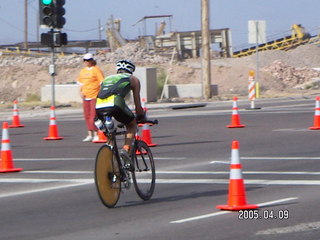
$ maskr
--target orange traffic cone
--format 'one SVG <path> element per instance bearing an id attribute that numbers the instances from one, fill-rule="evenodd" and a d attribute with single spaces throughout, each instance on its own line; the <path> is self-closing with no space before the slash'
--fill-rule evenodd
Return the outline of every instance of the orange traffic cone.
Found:
<path id="1" fill-rule="evenodd" d="M 104 133 L 100 130 L 98 130 L 98 135 L 99 139 L 97 140 L 91 141 L 94 143 L 103 143 L 107 142 L 107 139 Z"/>
<path id="2" fill-rule="evenodd" d="M 308 128 L 311 130 L 320 130 L 320 98 L 318 95 L 316 98 L 315 108 L 314 121 L 314 126 Z"/>
<path id="3" fill-rule="evenodd" d="M 20 123 L 19 112 L 19 110 L 17 106 L 18 102 L 16 99 L 13 103 L 14 103 L 13 111 L 12 124 L 8 126 L 10 127 L 8 128 L 13 128 L 24 127 L 24 125 Z"/>
<path id="4" fill-rule="evenodd" d="M 58 134 L 58 128 L 56 124 L 55 109 L 54 105 L 53 107 L 52 105 L 50 108 L 51 111 L 50 116 L 50 121 L 48 133 L 49 136 L 42 139 L 47 140 L 59 140 L 63 139 L 63 137 L 59 137 Z"/>
<path id="5" fill-rule="evenodd" d="M 231 128 L 242 128 L 246 126 L 241 124 L 240 123 L 240 117 L 238 113 L 237 100 L 239 99 L 236 97 L 234 97 L 233 106 L 232 111 L 233 109 L 232 114 L 231 125 L 227 125 L 226 127 Z"/>
<path id="6" fill-rule="evenodd" d="M 147 124 L 143 124 L 142 136 L 142 140 L 146 142 L 149 147 L 153 147 L 158 145 L 154 143 L 153 143 L 152 139 L 151 132 L 149 125 L 150 124 L 145 123 Z"/>
<path id="7" fill-rule="evenodd" d="M 8 122 L 3 122 L 2 131 L 2 135 L 1 154 L 0 173 L 13 172 L 17 172 L 23 170 L 22 168 L 14 168 L 12 153 L 11 149 L 10 148 L 10 142 L 8 128 Z"/>
<path id="8" fill-rule="evenodd" d="M 150 125 L 152 125 L 153 124 L 145 123 L 143 124 L 139 124 L 138 126 L 143 128 L 142 133 L 141 140 L 145 141 L 149 147 L 153 147 L 158 145 L 152 142 L 152 138 L 151 134 Z M 146 99 L 144 98 L 143 97 L 141 101 L 142 103 L 142 108 L 144 109 L 147 119 L 147 110 L 148 112 L 146 105 Z"/>
<path id="9" fill-rule="evenodd" d="M 258 206 L 256 205 L 248 205 L 246 201 L 246 198 L 244 182 L 242 175 L 241 169 L 242 167 L 240 163 L 239 150 L 239 142 L 237 141 L 233 141 L 232 144 L 232 151 L 231 155 L 232 159 L 231 158 L 230 173 L 229 188 L 228 201 L 228 205 L 217 205 L 216 208 L 223 210 L 231 210 L 254 209 L 258 208 Z"/>

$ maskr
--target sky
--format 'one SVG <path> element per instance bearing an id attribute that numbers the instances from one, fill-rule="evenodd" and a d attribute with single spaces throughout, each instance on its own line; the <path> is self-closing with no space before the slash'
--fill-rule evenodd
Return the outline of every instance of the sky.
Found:
<path id="1" fill-rule="evenodd" d="M 144 31 L 149 35 L 154 35 L 155 31 L 155 26 L 162 20 L 166 20 L 167 25 L 166 32 L 173 31 L 192 31 L 201 29 L 201 0 L 66 0 L 65 8 L 66 10 L 66 23 L 62 32 L 67 32 L 69 40 L 92 40 L 105 39 L 105 24 L 111 16 L 121 19 L 121 33 L 123 37 L 130 39 L 137 39 Z M 248 45 L 248 20 L 262 20 L 266 21 L 266 33 L 268 40 L 291 35 L 290 29 L 293 24 L 301 24 L 312 35 L 316 35 L 320 33 L 320 19 L 319 14 L 320 4 L 320 0 L 210 0 L 210 29 L 229 28 L 231 32 L 232 46 L 235 48 Z M 11 44 L 24 41 L 24 0 L 0 0 L 0 45 L 7 44 Z M 40 29 L 37 27 L 38 17 L 38 0 L 28 0 L 28 41 L 38 41 L 40 33 L 48 31 L 48 29 Z M 150 16 L 152 15 L 173 15 L 170 22 L 166 19 L 148 20 L 146 27 L 141 23 L 135 24 L 145 16 Z M 103 29 L 99 36 L 99 20 Z"/>

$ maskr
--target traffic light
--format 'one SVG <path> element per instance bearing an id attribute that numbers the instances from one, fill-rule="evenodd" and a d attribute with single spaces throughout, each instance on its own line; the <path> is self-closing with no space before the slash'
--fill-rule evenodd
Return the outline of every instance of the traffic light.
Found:
<path id="1" fill-rule="evenodd" d="M 58 28 L 59 29 L 63 28 L 63 26 L 66 22 L 65 18 L 62 16 L 64 16 L 66 12 L 64 8 L 65 0 L 55 0 L 55 11 L 54 24 L 54 28 Z"/>
<path id="2" fill-rule="evenodd" d="M 60 47 L 63 45 L 67 45 L 68 41 L 67 40 L 67 34 L 65 33 L 61 33 L 60 31 L 56 32 L 52 31 L 49 31 L 49 32 L 41 34 L 41 44 L 45 46 L 52 47 Z"/>
<path id="3" fill-rule="evenodd" d="M 46 33 L 42 33 L 41 36 L 41 44 L 49 47 L 53 47 L 54 45 L 54 43 L 53 34 L 50 32 Z"/>
<path id="4" fill-rule="evenodd" d="M 66 45 L 67 45 L 68 41 L 67 40 L 67 35 L 66 33 L 62 33 L 58 32 L 60 33 L 55 34 L 55 45 L 59 47 L 59 46 Z"/>
<path id="5" fill-rule="evenodd" d="M 64 19 L 65 12 L 66 12 L 64 8 L 65 0 L 39 0 L 39 7 L 40 25 L 46 27 L 58 29 L 61 29 L 66 22 L 65 17 Z"/>
<path id="6" fill-rule="evenodd" d="M 54 7 L 53 0 L 39 0 L 39 7 L 40 25 L 42 26 L 49 27 L 53 27 L 54 22 L 53 17 L 54 19 Z"/>

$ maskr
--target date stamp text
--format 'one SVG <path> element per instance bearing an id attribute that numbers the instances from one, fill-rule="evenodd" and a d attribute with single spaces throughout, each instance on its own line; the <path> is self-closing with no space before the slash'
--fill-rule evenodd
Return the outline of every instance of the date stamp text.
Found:
<path id="1" fill-rule="evenodd" d="M 277 210 L 268 209 L 262 210 L 255 209 L 253 210 L 240 210 L 239 212 L 238 219 L 241 220 L 277 220 L 275 219 L 281 220 L 285 220 L 289 219 L 289 210 L 286 209 L 282 210 L 283 209 Z"/>

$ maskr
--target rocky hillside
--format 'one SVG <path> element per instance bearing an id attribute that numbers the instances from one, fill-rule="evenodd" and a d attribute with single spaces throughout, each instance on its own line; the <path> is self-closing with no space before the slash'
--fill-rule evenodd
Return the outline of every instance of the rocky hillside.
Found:
<path id="1" fill-rule="evenodd" d="M 261 94 L 267 96 L 278 96 L 288 94 L 307 94 L 318 87 L 320 72 L 315 68 L 320 68 L 320 47 L 313 45 L 306 45 L 287 52 L 273 50 L 259 53 L 259 82 L 261 86 Z M 48 73 L 48 66 L 51 61 L 50 56 L 46 57 L 36 57 L 10 56 L 2 55 L 0 58 L 0 102 L 7 102 L 15 99 L 26 100 L 28 96 L 40 96 L 40 91 L 41 87 L 51 83 L 51 77 Z M 170 66 L 170 59 L 154 55 L 143 50 L 136 44 L 129 44 L 124 47 L 119 49 L 114 53 L 101 53 L 96 56 L 98 64 L 106 75 L 114 73 L 114 63 L 117 59 L 124 58 L 130 59 L 139 66 L 157 67 L 158 71 L 158 76 L 163 76 L 169 73 L 169 80 L 171 84 L 201 83 L 201 63 L 200 59 L 191 59 L 181 62 L 176 61 Z M 212 59 L 212 84 L 218 84 L 219 97 L 235 95 L 242 96 L 247 96 L 248 74 L 249 70 L 256 70 L 257 57 L 255 55 L 236 59 Z M 83 66 L 81 56 L 68 56 L 58 57 L 56 61 L 57 69 L 56 84 L 74 83 L 80 70 Z"/>

